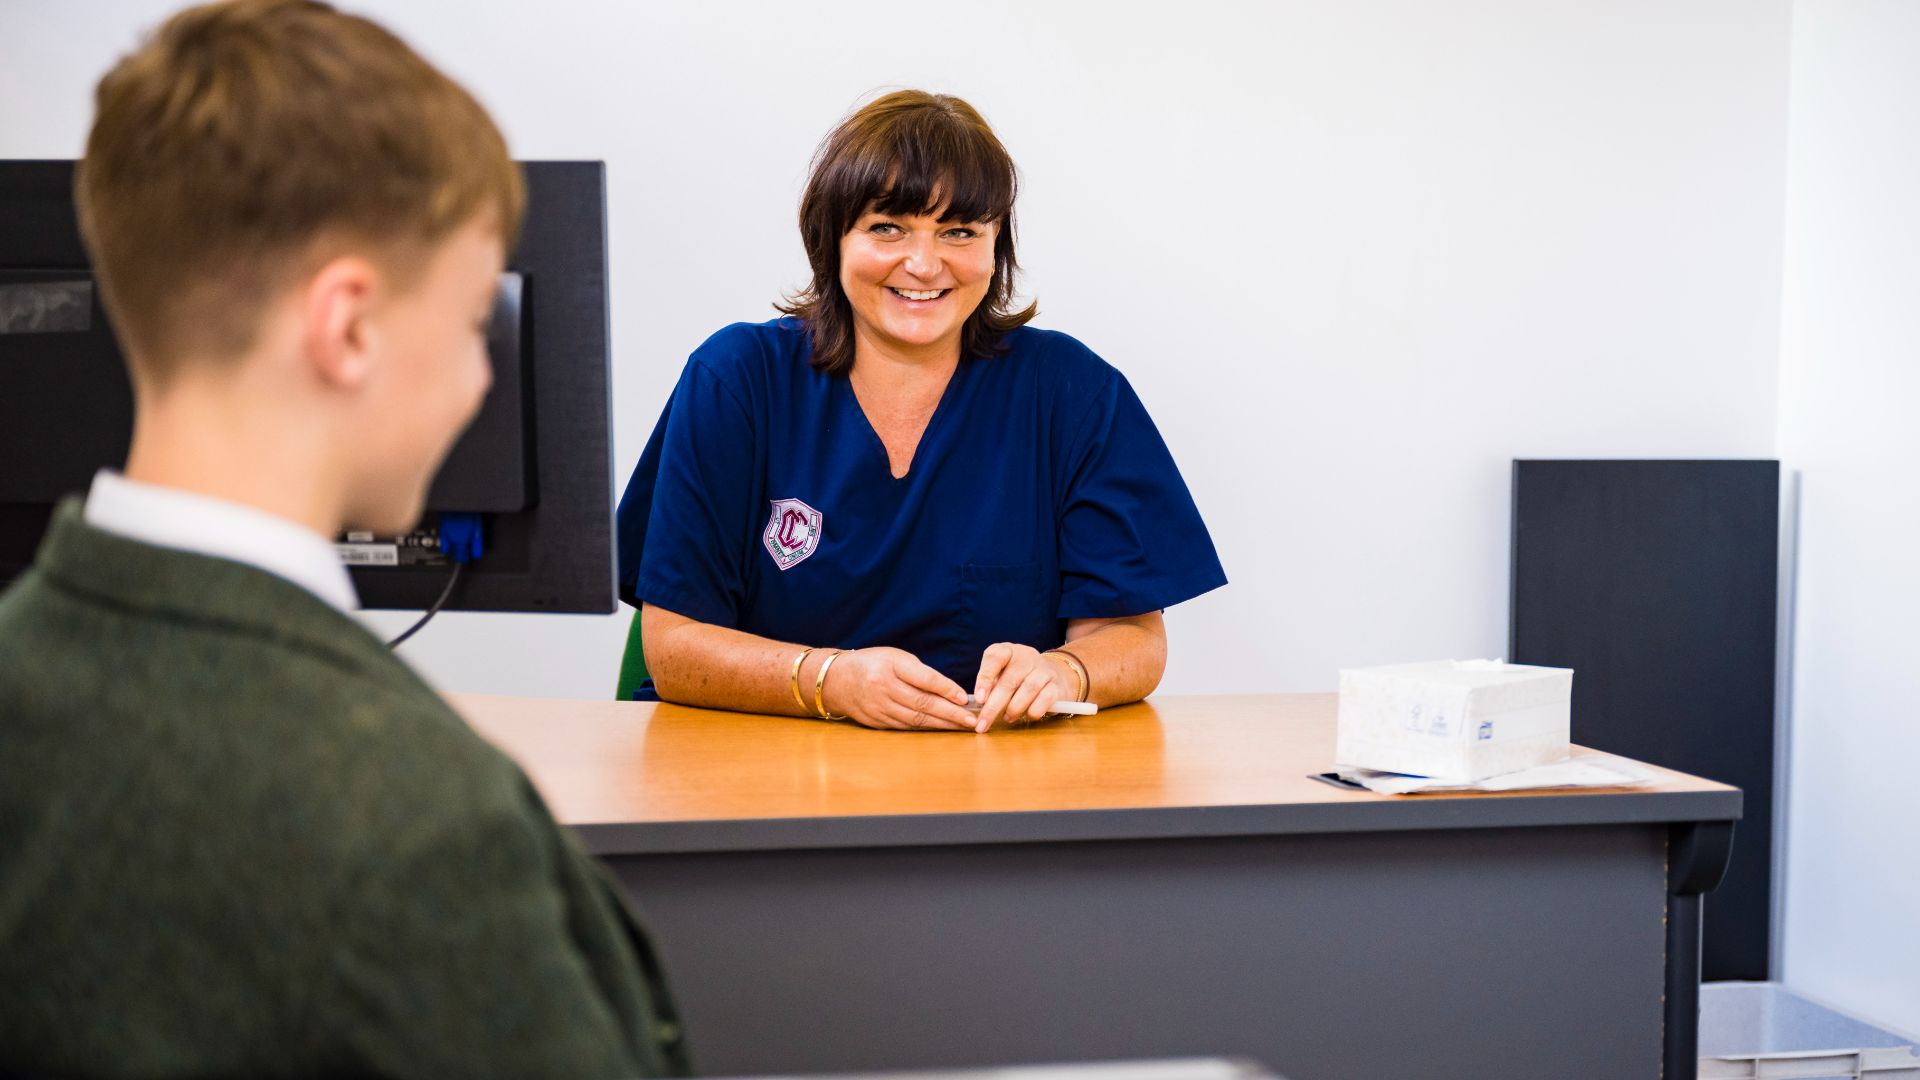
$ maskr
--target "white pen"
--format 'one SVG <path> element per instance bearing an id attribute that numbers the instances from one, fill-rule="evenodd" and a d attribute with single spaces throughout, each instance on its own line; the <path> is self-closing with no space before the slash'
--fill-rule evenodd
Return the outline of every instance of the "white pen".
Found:
<path id="1" fill-rule="evenodd" d="M 1098 706 L 1089 702 L 1083 702 L 1056 700 L 1049 715 L 1093 715 L 1098 713 Z M 969 695 L 964 707 L 971 712 L 978 713 L 984 704 L 981 699 L 974 695 Z"/>

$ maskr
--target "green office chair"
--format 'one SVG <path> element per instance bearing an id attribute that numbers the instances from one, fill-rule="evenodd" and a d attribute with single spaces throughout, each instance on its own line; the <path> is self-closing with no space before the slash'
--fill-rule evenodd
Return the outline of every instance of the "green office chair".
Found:
<path id="1" fill-rule="evenodd" d="M 641 613 L 637 608 L 633 613 L 618 678 L 616 693 L 617 700 L 632 701 L 634 692 L 649 678 L 642 646 L 642 628 Z"/>

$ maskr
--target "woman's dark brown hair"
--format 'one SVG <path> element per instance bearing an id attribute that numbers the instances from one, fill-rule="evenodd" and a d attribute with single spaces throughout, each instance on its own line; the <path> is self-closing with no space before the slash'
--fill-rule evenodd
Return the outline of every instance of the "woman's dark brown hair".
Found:
<path id="1" fill-rule="evenodd" d="M 961 347 L 964 357 L 986 357 L 1002 351 L 1004 335 L 1035 317 L 1037 305 L 1014 311 L 1016 170 L 1010 156 L 979 113 L 958 97 L 907 89 L 888 94 L 857 110 L 828 135 L 816 153 L 800 208 L 800 227 L 812 274 L 810 284 L 775 307 L 806 322 L 813 340 L 812 366 L 835 375 L 846 374 L 855 360 L 851 305 L 840 284 L 840 242 L 869 208 L 884 214 L 940 214 L 940 222 L 995 222 L 994 271 L 984 298 L 963 324 Z"/>

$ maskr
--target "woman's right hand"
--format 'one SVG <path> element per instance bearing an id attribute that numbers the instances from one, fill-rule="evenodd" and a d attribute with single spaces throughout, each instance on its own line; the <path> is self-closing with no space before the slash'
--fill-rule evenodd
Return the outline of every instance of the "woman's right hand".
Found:
<path id="1" fill-rule="evenodd" d="M 883 729 L 974 730 L 976 718 L 964 708 L 967 695 L 957 684 L 904 650 L 885 646 L 839 652 L 825 678 L 822 701 L 831 713 L 844 714 L 864 726 Z"/>

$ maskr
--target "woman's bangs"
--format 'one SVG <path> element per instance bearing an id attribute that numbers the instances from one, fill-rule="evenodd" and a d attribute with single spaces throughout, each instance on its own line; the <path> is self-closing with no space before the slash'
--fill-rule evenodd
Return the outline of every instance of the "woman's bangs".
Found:
<path id="1" fill-rule="evenodd" d="M 903 132 L 893 147 L 885 170 L 872 170 L 884 180 L 859 203 L 886 214 L 925 215 L 941 211 L 941 222 L 996 222 L 1005 220 L 1011 212 L 1015 191 L 1009 161 L 971 132 L 946 130 L 935 132 Z"/>

